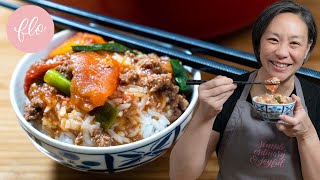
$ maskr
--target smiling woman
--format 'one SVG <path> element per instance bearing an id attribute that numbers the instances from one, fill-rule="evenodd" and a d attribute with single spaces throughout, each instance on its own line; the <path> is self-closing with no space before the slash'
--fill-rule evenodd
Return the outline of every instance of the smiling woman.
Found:
<path id="1" fill-rule="evenodd" d="M 308 40 L 308 29 L 307 25 L 304 20 L 300 17 L 292 13 L 283 13 L 278 15 L 272 20 L 267 28 L 261 38 L 260 45 L 260 53 L 259 60 L 262 64 L 263 70 L 267 71 L 268 75 L 278 77 L 282 83 L 288 81 L 291 76 L 301 67 L 305 60 L 309 52 L 312 44 L 314 48 L 314 43 L 315 39 L 310 38 Z M 284 23 L 284 19 L 288 20 Z"/>
<path id="2" fill-rule="evenodd" d="M 309 56 L 315 45 L 317 38 L 317 28 L 311 12 L 305 7 L 290 1 L 279 1 L 269 6 L 259 15 L 252 29 L 252 38 L 255 55 L 261 66 L 257 71 L 240 76 L 231 78 L 220 76 L 204 83 L 199 86 L 199 106 L 185 133 L 176 144 L 171 154 L 170 163 L 170 174 L 172 179 L 183 179 L 189 177 L 196 179 L 202 172 L 211 154 L 216 151 L 218 156 L 219 168 L 218 179 L 259 179 L 263 178 L 278 179 L 316 179 L 318 168 L 320 164 L 320 143 L 319 139 L 320 133 L 320 110 L 318 104 L 320 100 L 320 87 L 305 80 L 295 74 Z M 280 84 L 276 91 L 282 97 L 276 96 L 271 103 L 285 101 L 290 95 L 293 102 L 280 105 L 257 103 L 256 98 L 269 92 L 264 86 L 252 84 L 235 87 L 233 80 L 260 82 L 273 77 L 280 79 Z M 261 147 L 262 142 L 269 145 L 273 144 L 284 146 L 280 151 L 267 147 Z M 276 120 L 271 123 L 262 120 L 269 118 Z M 282 154 L 281 159 L 272 155 L 278 153 Z M 261 151 L 269 153 L 264 154 L 256 153 Z M 185 172 L 186 167 L 192 171 Z M 293 114 L 289 116 L 294 106 Z M 213 128 L 209 127 L 213 124 Z"/>

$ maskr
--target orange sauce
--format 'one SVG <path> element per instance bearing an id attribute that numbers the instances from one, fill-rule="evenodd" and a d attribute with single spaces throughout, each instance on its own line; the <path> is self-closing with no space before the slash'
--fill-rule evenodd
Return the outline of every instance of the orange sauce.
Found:
<path id="1" fill-rule="evenodd" d="M 73 68 L 73 78 L 71 81 L 71 102 L 77 106 L 81 109 L 87 112 L 91 111 L 93 108 L 104 105 L 108 97 L 114 93 L 118 87 L 120 70 L 120 66 L 118 62 L 110 57 L 105 57 L 98 54 L 94 52 L 80 52 L 72 55 L 71 58 L 74 64 Z"/>

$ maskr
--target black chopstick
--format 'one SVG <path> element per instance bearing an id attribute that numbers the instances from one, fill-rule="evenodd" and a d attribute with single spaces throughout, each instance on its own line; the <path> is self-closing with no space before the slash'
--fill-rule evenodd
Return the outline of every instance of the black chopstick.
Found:
<path id="1" fill-rule="evenodd" d="M 242 81 L 233 81 L 233 83 L 238 84 L 256 84 L 269 85 L 273 85 L 273 83 L 267 82 L 258 82 Z M 203 83 L 207 82 L 207 80 L 187 80 L 186 83 L 188 85 L 199 85 Z"/>
<path id="2" fill-rule="evenodd" d="M 183 48 L 186 48 L 192 51 L 192 49 L 198 49 L 207 53 L 212 53 L 215 57 L 223 59 L 254 68 L 258 68 L 259 66 L 253 54 L 248 53 L 221 46 L 217 44 L 211 43 L 197 39 L 192 38 L 177 34 L 154 28 L 133 23 L 108 16 L 87 11 L 56 3 L 50 1 L 24 0 L 37 5 L 46 7 L 86 18 L 93 20 L 97 22 L 101 22 L 105 24 L 132 32 L 139 33 L 143 33 L 143 36 L 150 36 L 154 39 L 163 40 L 168 43 L 172 43 L 178 45 Z M 310 69 L 301 67 L 297 73 L 308 78 L 312 78 L 320 80 L 320 72 Z"/>
<path id="3" fill-rule="evenodd" d="M 186 85 L 199 85 L 203 83 L 207 82 L 207 80 L 187 80 L 186 83 Z"/>

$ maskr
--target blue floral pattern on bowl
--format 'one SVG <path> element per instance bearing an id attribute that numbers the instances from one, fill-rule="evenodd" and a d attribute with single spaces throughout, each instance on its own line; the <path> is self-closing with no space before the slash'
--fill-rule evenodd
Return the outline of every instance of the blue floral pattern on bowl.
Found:
<path id="1" fill-rule="evenodd" d="M 270 121 L 278 121 L 279 119 L 279 115 L 283 114 L 288 115 L 292 115 L 293 110 L 295 105 L 295 102 L 293 102 L 286 104 L 268 104 L 256 102 L 255 99 L 256 98 L 255 96 L 252 100 L 254 108 L 262 118 L 263 120 Z"/>
<path id="2" fill-rule="evenodd" d="M 54 160 L 63 165 L 77 170 L 91 172 L 111 173 L 124 171 L 127 170 L 132 169 L 141 165 L 152 161 L 159 157 L 167 151 L 177 140 L 182 134 L 185 127 L 191 118 L 191 113 L 188 118 L 183 121 L 173 130 L 169 133 L 159 139 L 141 147 L 115 153 L 95 154 L 77 153 L 64 150 L 58 147 L 53 146 L 44 142 L 40 140 L 34 136 L 26 129 L 22 126 L 25 130 L 29 136 L 35 146 L 42 152 Z"/>

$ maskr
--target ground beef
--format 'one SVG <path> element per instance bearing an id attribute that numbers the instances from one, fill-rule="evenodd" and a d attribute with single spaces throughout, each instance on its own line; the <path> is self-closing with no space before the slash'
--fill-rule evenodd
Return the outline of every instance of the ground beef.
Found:
<path id="1" fill-rule="evenodd" d="M 169 97 L 169 103 L 168 101 L 169 107 L 167 107 L 166 111 L 171 113 L 166 114 L 166 116 L 171 122 L 176 120 L 187 108 L 189 104 L 189 103 L 182 95 L 178 94 L 177 95 L 173 94 L 172 95 L 170 99 Z M 167 94 L 171 92 L 170 91 L 166 91 Z"/>
<path id="2" fill-rule="evenodd" d="M 120 81 L 119 81 L 121 85 L 125 85 L 130 83 L 131 82 L 136 82 L 139 78 L 139 76 L 135 70 L 130 69 L 128 70 L 124 73 L 120 74 L 120 78 L 119 76 Z"/>
<path id="3" fill-rule="evenodd" d="M 24 116 L 27 121 L 37 121 L 41 119 L 42 117 L 42 111 L 41 107 L 37 106 L 34 104 L 29 104 L 24 107 Z"/>
<path id="4" fill-rule="evenodd" d="M 72 62 L 70 61 L 66 61 L 61 65 L 56 67 L 56 70 L 64 76 L 69 80 L 71 80 L 73 76 L 72 73 Z"/>
<path id="5" fill-rule="evenodd" d="M 151 74 L 151 75 L 143 71 L 139 71 L 141 72 L 139 73 L 133 70 L 128 70 L 128 71 L 120 75 L 120 83 L 121 85 L 125 85 L 134 82 L 135 85 L 142 86 L 147 86 L 150 90 L 150 92 L 163 91 L 170 89 L 171 90 L 178 89 L 178 87 L 173 87 L 176 86 L 172 81 L 172 74 L 168 73 L 169 74 Z M 177 93 L 177 91 L 174 92 Z"/>
<path id="6" fill-rule="evenodd" d="M 67 53 L 63 55 L 58 55 L 52 58 L 47 59 L 43 59 L 39 61 L 38 61 L 34 64 L 53 64 L 57 62 L 63 61 L 67 61 L 70 60 L 70 55 L 71 54 Z"/>
<path id="7" fill-rule="evenodd" d="M 170 74 L 154 74 L 150 76 L 149 76 L 145 79 L 147 79 L 146 86 L 147 84 L 150 88 L 150 91 L 153 92 L 159 91 L 163 91 L 167 89 L 174 89 L 170 86 L 174 86 L 174 84 L 172 82 L 172 75 Z"/>
<path id="8" fill-rule="evenodd" d="M 182 111 L 178 108 L 177 108 L 173 110 L 173 114 L 172 115 L 169 119 L 169 121 L 172 121 L 170 122 L 174 121 L 179 118 L 182 113 Z"/>
<path id="9" fill-rule="evenodd" d="M 74 144 L 77 145 L 82 145 L 83 143 L 83 136 L 82 132 L 80 132 L 74 141 Z"/>
<path id="10" fill-rule="evenodd" d="M 168 73 L 166 69 L 162 68 L 161 63 L 163 60 L 161 58 L 154 54 L 150 54 L 146 55 L 139 55 L 135 57 L 138 62 L 137 64 L 141 70 L 146 70 L 156 74 L 164 74 Z"/>
<path id="11" fill-rule="evenodd" d="M 57 91 L 54 87 L 50 86 L 45 83 L 40 85 L 39 84 L 33 83 L 30 87 L 29 94 L 28 92 L 28 97 L 30 102 L 24 107 L 24 116 L 27 121 L 41 120 L 43 114 L 43 110 L 45 109 L 48 104 L 54 104 L 53 99 L 52 97 L 56 95 Z M 43 101 L 45 100 L 46 102 Z"/>
<path id="12" fill-rule="evenodd" d="M 189 104 L 189 103 L 182 95 L 178 94 L 177 96 L 179 108 L 184 111 L 185 110 L 186 110 Z"/>
<path id="13" fill-rule="evenodd" d="M 144 59 L 141 65 L 140 66 L 141 69 L 147 70 L 151 71 L 156 74 L 160 74 L 164 72 L 162 71 L 159 60 L 151 59 Z"/>
<path id="14" fill-rule="evenodd" d="M 97 147 L 106 147 L 111 146 L 112 140 L 111 142 L 111 137 L 107 134 L 103 132 L 100 130 L 94 130 L 92 139 L 91 140 L 95 143 Z M 83 145 L 83 135 L 81 131 L 76 138 L 74 142 L 75 145 Z"/>
<path id="15" fill-rule="evenodd" d="M 60 61 L 66 61 L 70 60 L 70 53 L 67 53 L 63 55 L 57 55 L 51 59 L 44 60 L 47 61 L 51 61 L 55 62 Z"/>
<path id="16" fill-rule="evenodd" d="M 154 54 L 140 54 L 133 57 L 132 63 L 136 64 L 135 69 L 130 69 L 128 68 L 123 70 L 123 73 L 119 76 L 120 81 L 120 85 L 133 84 L 140 86 L 147 86 L 151 92 L 155 92 L 159 91 L 163 92 L 169 89 L 172 90 L 176 89 L 172 78 L 172 73 L 169 73 L 167 69 L 163 66 L 164 62 L 168 63 L 168 59 L 162 58 Z M 174 92 L 177 93 L 177 91 Z"/>
<path id="17" fill-rule="evenodd" d="M 174 85 L 168 86 L 166 86 L 166 89 L 162 89 L 164 90 L 160 93 L 162 94 L 170 99 L 176 99 L 177 94 L 179 91 L 179 86 L 172 84 Z"/>
<path id="18" fill-rule="evenodd" d="M 164 57 L 159 57 L 154 54 L 140 54 L 135 56 L 133 61 L 136 65 L 136 69 L 124 69 L 123 74 L 120 75 L 120 84 L 123 85 L 130 84 L 134 84 L 138 86 L 147 86 L 150 93 L 155 93 L 157 96 L 153 96 L 147 100 L 146 105 L 152 104 L 156 106 L 163 109 L 163 103 L 161 103 L 164 99 L 168 105 L 168 109 L 164 110 L 168 112 L 166 117 L 171 121 L 176 120 L 183 112 L 187 108 L 189 104 L 183 95 L 178 94 L 179 90 L 179 86 L 175 82 L 173 78 L 173 74 L 169 72 L 166 66 L 169 60 L 168 58 Z M 158 103 L 157 105 L 154 103 Z M 161 97 L 163 98 L 156 98 Z"/>
<path id="19" fill-rule="evenodd" d="M 110 143 L 112 143 L 110 135 L 107 135 L 109 134 L 103 132 L 100 130 L 96 130 L 93 132 L 93 136 L 94 136 L 92 140 L 95 142 L 98 147 L 107 147 L 113 145 Z"/>
<path id="20" fill-rule="evenodd" d="M 176 98 L 171 98 L 169 103 L 167 104 L 170 104 L 170 107 L 172 111 L 172 115 L 167 118 L 171 121 L 172 121 L 176 120 L 183 112 L 187 108 L 189 104 L 188 102 L 182 95 L 178 94 L 174 97 Z"/>

